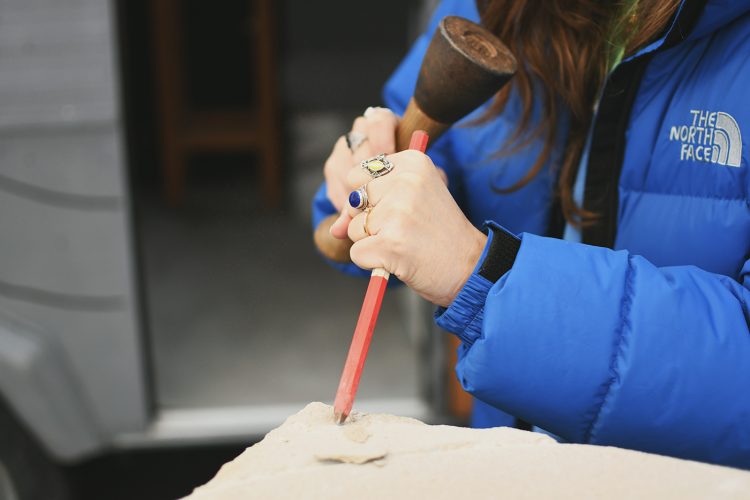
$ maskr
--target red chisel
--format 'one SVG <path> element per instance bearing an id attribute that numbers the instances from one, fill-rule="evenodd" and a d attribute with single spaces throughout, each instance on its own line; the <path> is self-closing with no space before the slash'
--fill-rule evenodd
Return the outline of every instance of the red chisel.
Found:
<path id="1" fill-rule="evenodd" d="M 373 269 L 370 280 L 362 306 L 338 388 L 334 404 L 334 416 L 337 423 L 342 424 L 346 419 L 351 411 L 363 370 L 373 333 L 375 327 L 390 274 L 385 269 Z M 413 132 L 408 149 L 425 152 L 429 138 L 424 131 L 418 130 Z"/>

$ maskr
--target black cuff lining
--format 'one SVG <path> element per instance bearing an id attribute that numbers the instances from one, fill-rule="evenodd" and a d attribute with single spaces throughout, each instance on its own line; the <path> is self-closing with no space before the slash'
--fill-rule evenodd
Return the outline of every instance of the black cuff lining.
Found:
<path id="1" fill-rule="evenodd" d="M 492 240 L 484 261 L 479 270 L 478 274 L 493 283 L 494 283 L 508 271 L 512 268 L 517 254 L 520 248 L 521 241 L 518 237 L 502 229 L 498 228 L 488 227 L 493 233 Z"/>

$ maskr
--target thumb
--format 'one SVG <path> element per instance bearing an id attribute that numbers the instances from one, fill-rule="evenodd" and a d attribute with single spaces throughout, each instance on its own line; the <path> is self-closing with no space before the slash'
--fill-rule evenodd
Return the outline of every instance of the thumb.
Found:
<path id="1" fill-rule="evenodd" d="M 330 228 L 330 234 L 338 239 L 343 239 L 348 238 L 348 228 L 351 218 L 347 212 L 342 212 L 334 223 Z"/>

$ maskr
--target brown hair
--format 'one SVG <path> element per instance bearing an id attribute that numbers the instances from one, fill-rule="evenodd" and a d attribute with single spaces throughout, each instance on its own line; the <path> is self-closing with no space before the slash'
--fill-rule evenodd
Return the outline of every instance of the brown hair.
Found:
<path id="1" fill-rule="evenodd" d="M 550 158 L 558 137 L 558 127 L 562 116 L 567 114 L 568 130 L 566 144 L 560 163 L 558 190 L 565 219 L 575 225 L 590 225 L 597 217 L 574 203 L 572 188 L 600 90 L 613 65 L 619 58 L 633 53 L 661 35 L 679 5 L 681 0 L 621 0 L 612 1 L 592 0 L 476 0 L 483 24 L 500 38 L 519 60 L 518 71 L 512 83 L 498 93 L 488 112 L 480 121 L 486 121 L 503 112 L 513 89 L 518 93 L 522 107 L 522 115 L 515 132 L 500 151 L 511 153 L 542 137 L 544 142 L 540 154 L 523 178 L 510 187 L 493 189 L 499 192 L 509 192 L 522 188 L 536 176 Z M 532 113 L 536 97 L 534 92 L 539 92 L 538 100 L 541 105 L 541 119 L 533 124 Z"/>

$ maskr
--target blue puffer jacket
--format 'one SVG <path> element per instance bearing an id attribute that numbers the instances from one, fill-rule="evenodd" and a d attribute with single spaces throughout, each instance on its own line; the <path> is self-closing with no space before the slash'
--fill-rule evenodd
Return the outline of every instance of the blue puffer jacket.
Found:
<path id="1" fill-rule="evenodd" d="M 506 196 L 494 193 L 491 185 L 508 186 L 523 175 L 535 159 L 541 145 L 533 144 L 512 158 L 492 156 L 516 125 L 521 108 L 514 98 L 502 116 L 482 126 L 455 126 L 428 151 L 434 162 L 448 171 L 452 192 L 472 222 L 495 221 L 522 239 L 511 269 L 496 280 L 482 270 L 492 261 L 494 231 L 474 274 L 451 306 L 436 313 L 437 323 L 462 339 L 456 372 L 465 389 L 482 401 L 543 428 L 571 442 L 613 445 L 750 469 L 750 229 L 748 144 L 750 116 L 750 0 L 685 0 L 667 35 L 622 63 L 610 76 L 595 119 L 587 167 L 584 206 L 601 214 L 601 223 L 583 232 L 583 245 L 549 237 L 562 235 L 553 197 L 554 174 L 547 169 L 525 188 Z M 438 20 L 449 13 L 477 19 L 474 1 L 446 1 L 439 7 L 428 33 L 421 37 L 385 87 L 386 104 L 401 113 L 413 91 L 420 62 Z M 315 200 L 315 223 L 333 210 L 322 188 Z"/>

